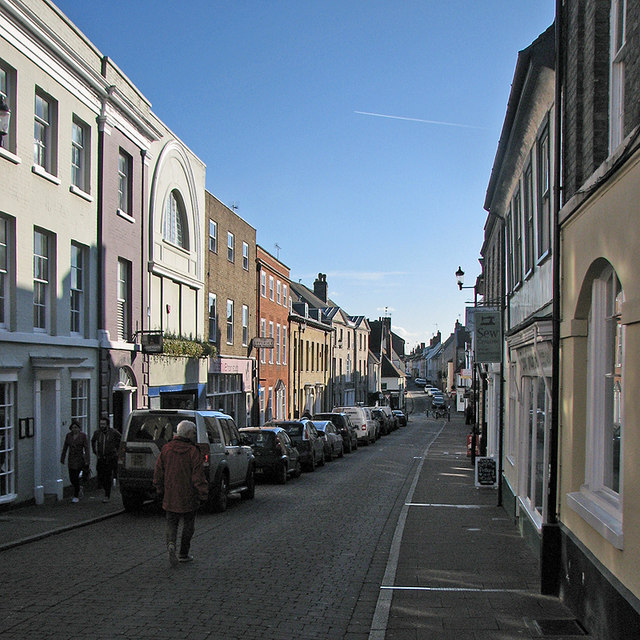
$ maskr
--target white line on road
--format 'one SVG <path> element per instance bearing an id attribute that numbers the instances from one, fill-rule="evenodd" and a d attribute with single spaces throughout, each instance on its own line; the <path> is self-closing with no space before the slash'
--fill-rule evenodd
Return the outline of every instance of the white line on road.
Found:
<path id="1" fill-rule="evenodd" d="M 403 532 L 412 498 L 425 460 L 432 445 L 437 439 L 446 425 L 444 421 L 440 430 L 426 448 L 416 470 L 415 474 L 404 505 L 401 511 L 392 541 L 388 560 L 382 584 L 393 584 L 396 575 Z M 378 598 L 369 634 L 369 640 L 384 640 L 393 596 L 392 590 L 386 589 L 381 589 Z"/>
<path id="2" fill-rule="evenodd" d="M 454 593 L 458 592 L 481 593 L 529 593 L 530 591 L 523 589 L 521 589 L 476 588 L 436 587 L 404 586 L 383 586 L 379 587 L 383 590 L 416 591 L 443 592 L 450 592 Z"/>

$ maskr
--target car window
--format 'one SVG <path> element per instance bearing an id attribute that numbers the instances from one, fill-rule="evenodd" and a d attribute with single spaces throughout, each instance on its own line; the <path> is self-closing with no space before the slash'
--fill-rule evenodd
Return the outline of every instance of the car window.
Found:
<path id="1" fill-rule="evenodd" d="M 219 430 L 214 418 L 206 416 L 204 416 L 204 421 L 207 433 L 209 444 L 221 444 L 221 439 Z"/>
<path id="2" fill-rule="evenodd" d="M 184 417 L 177 415 L 154 415 L 144 414 L 132 416 L 127 437 L 128 442 L 145 441 L 154 441 L 160 448 L 172 439 L 178 424 Z"/>
<path id="3" fill-rule="evenodd" d="M 243 432 L 244 434 L 254 445 L 267 448 L 271 447 L 273 443 L 274 439 L 274 433 L 266 431 L 262 431 L 258 432 Z"/>
<path id="4" fill-rule="evenodd" d="M 218 418 L 218 420 L 222 429 L 224 440 L 226 446 L 238 446 L 238 440 L 234 441 L 234 437 L 231 430 L 230 426 L 227 420 L 223 418 Z"/>
<path id="5" fill-rule="evenodd" d="M 287 432 L 282 432 L 280 435 L 283 441 L 287 446 L 291 446 L 291 441 L 289 437 L 286 433 Z"/>
<path id="6" fill-rule="evenodd" d="M 237 447 L 240 443 L 240 435 L 236 425 L 233 419 L 227 419 L 227 422 L 232 440 L 232 444 Z"/>
<path id="7" fill-rule="evenodd" d="M 310 423 L 307 425 L 309 433 L 311 437 L 318 437 L 318 433 L 316 427 L 312 424 Z"/>
<path id="8" fill-rule="evenodd" d="M 283 428 L 285 428 L 288 434 L 292 437 L 301 437 L 303 434 L 303 429 L 302 425 L 287 425 Z"/>

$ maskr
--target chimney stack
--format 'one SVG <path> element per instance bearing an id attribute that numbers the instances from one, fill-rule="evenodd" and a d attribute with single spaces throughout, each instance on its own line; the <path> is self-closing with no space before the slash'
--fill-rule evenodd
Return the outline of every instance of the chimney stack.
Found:
<path id="1" fill-rule="evenodd" d="M 326 274 L 319 273 L 317 278 L 314 283 L 314 294 L 326 304 L 328 300 L 328 287 L 326 278 Z"/>

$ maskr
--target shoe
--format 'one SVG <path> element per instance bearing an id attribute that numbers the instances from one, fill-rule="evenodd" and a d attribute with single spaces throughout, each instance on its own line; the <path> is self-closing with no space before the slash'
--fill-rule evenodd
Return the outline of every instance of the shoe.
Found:
<path id="1" fill-rule="evenodd" d="M 194 556 L 190 554 L 184 555 L 183 556 L 182 554 L 178 556 L 178 560 L 181 564 L 182 563 L 190 562 L 194 560 Z"/>
<path id="2" fill-rule="evenodd" d="M 176 555 L 176 551 L 175 544 L 170 542 L 167 546 L 169 559 L 171 566 L 176 566 L 178 563 L 178 558 Z"/>
<path id="3" fill-rule="evenodd" d="M 79 502 L 79 498 L 77 497 L 73 497 L 71 501 L 73 503 L 77 503 Z"/>

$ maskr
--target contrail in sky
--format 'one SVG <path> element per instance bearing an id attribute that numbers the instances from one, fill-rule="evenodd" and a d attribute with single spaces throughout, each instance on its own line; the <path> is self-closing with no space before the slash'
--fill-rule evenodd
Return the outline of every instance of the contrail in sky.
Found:
<path id="1" fill-rule="evenodd" d="M 424 123 L 438 125 L 466 128 L 479 129 L 484 129 L 484 127 L 455 123 L 437 121 L 399 116 L 368 112 L 358 111 L 353 112 L 357 114 L 377 117 L 400 120 Z"/>

